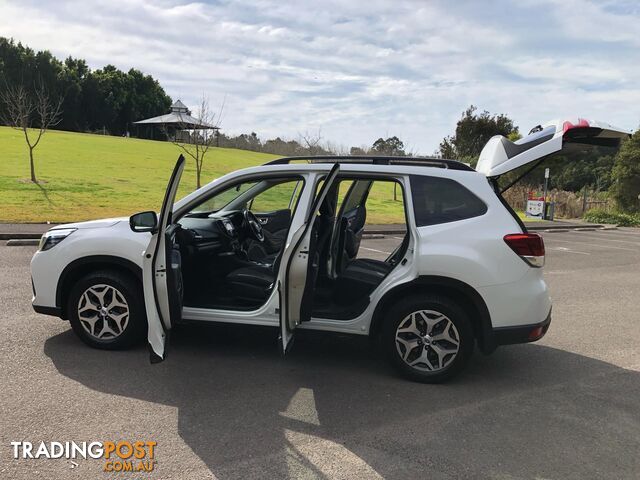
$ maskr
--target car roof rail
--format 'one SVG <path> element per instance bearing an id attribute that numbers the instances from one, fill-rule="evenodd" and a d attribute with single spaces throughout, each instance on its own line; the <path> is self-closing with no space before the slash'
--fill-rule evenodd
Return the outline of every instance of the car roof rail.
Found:
<path id="1" fill-rule="evenodd" d="M 456 160 L 445 159 L 430 157 L 385 156 L 365 155 L 312 155 L 308 156 L 295 156 L 279 158 L 268 162 L 262 165 L 282 165 L 289 164 L 293 161 L 306 161 L 309 163 L 339 163 L 362 164 L 385 165 L 402 165 L 421 166 L 470 171 L 475 171 L 473 168 L 466 164 Z"/>

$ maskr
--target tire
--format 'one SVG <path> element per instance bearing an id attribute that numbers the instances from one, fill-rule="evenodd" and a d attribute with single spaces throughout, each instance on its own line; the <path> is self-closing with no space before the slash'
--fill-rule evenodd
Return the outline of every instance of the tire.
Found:
<path id="1" fill-rule="evenodd" d="M 93 348 L 109 350 L 119 350 L 131 347 L 140 342 L 144 337 L 147 327 L 142 288 L 139 282 L 131 276 L 117 271 L 104 270 L 88 274 L 77 281 L 71 289 L 67 303 L 67 310 L 71 326 L 76 335 L 85 343 Z"/>
<path id="2" fill-rule="evenodd" d="M 464 310 L 448 297 L 427 294 L 408 297 L 390 308 L 387 313 L 382 331 L 382 345 L 391 364 L 405 377 L 421 383 L 439 383 L 449 380 L 459 373 L 467 363 L 473 351 L 474 345 L 473 330 L 469 319 Z M 419 335 L 412 331 L 419 331 Z"/>

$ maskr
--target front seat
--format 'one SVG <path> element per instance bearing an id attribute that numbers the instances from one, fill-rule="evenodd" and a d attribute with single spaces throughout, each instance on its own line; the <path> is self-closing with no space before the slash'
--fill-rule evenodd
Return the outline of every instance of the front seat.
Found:
<path id="1" fill-rule="evenodd" d="M 230 287 L 233 294 L 236 298 L 252 306 L 259 306 L 265 303 L 272 291 L 277 275 L 284 248 L 283 246 L 273 260 L 273 264 L 255 264 L 235 270 L 228 274 L 225 280 L 226 285 Z M 315 245 L 316 258 L 309 260 L 314 263 L 322 265 L 322 260 L 326 255 L 327 246 L 333 223 L 337 198 L 337 185 L 327 196 L 319 210 L 319 215 L 313 227 L 316 231 L 317 239 Z M 315 277 L 318 273 L 317 269 L 310 281 L 315 283 Z"/>
<path id="2" fill-rule="evenodd" d="M 272 265 L 284 245 L 288 231 L 288 229 L 286 229 L 273 233 L 265 229 L 263 231 L 265 237 L 262 243 L 252 239 L 247 240 L 246 250 L 249 260 L 254 262 Z"/>
<path id="3" fill-rule="evenodd" d="M 228 274 L 225 280 L 226 285 L 230 288 L 235 297 L 249 304 L 258 306 L 263 304 L 267 299 L 271 292 L 274 284 L 280 259 L 280 254 L 272 265 L 262 265 L 258 264 L 240 268 Z"/>

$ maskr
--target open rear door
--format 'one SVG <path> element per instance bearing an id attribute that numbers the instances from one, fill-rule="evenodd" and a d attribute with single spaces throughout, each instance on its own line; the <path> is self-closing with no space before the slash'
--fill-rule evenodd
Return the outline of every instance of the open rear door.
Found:
<path id="1" fill-rule="evenodd" d="M 180 180 L 185 164 L 185 158 L 181 155 L 176 164 L 167 187 L 157 226 L 144 254 L 143 271 L 143 284 L 148 326 L 148 340 L 151 362 L 156 363 L 164 360 L 170 328 L 181 319 L 183 290 L 180 252 L 175 242 L 176 225 L 172 222 L 173 205 Z"/>
<path id="2" fill-rule="evenodd" d="M 318 231 L 314 227 L 321 206 L 335 182 L 341 166 L 337 162 L 326 177 L 322 186 L 316 195 L 311 208 L 303 225 L 295 232 L 282 260 L 278 284 L 280 299 L 280 346 L 282 354 L 286 354 L 292 343 L 295 329 L 301 322 L 310 320 L 312 308 L 313 290 L 315 286 L 315 279 L 319 266 L 319 261 L 315 246 Z"/>
<path id="3" fill-rule="evenodd" d="M 373 184 L 373 180 L 361 179 L 353 181 L 342 202 L 337 217 L 337 226 L 332 233 L 330 257 L 330 274 L 332 278 L 336 278 L 341 265 L 345 265 L 350 261 L 356 258 L 364 232 L 364 228 L 366 223 L 366 202 L 370 191 Z"/>
<path id="4" fill-rule="evenodd" d="M 534 166 L 545 158 L 553 154 L 567 153 L 575 149 L 583 149 L 587 146 L 605 146 L 616 147 L 622 139 L 630 136 L 630 131 L 618 128 L 605 123 L 577 118 L 579 119 L 561 119 L 552 121 L 536 127 L 525 137 L 513 143 L 504 136 L 494 136 L 487 142 L 480 155 L 476 170 L 490 177 L 494 178 L 528 164 Z"/>

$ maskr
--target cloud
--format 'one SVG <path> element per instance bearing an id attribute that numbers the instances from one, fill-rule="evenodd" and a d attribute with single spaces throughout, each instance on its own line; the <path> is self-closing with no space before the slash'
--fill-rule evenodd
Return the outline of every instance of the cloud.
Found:
<path id="1" fill-rule="evenodd" d="M 36 49 L 48 49 L 60 57 L 72 56 L 85 58 L 94 69 L 111 62 L 122 69 L 138 68 L 158 78 L 171 96 L 193 106 L 205 92 L 214 104 L 227 96 L 223 130 L 235 133 L 255 131 L 264 137 L 275 136 L 296 137 L 299 132 L 321 128 L 325 139 L 347 146 L 369 144 L 382 135 L 397 135 L 421 153 L 432 153 L 442 137 L 452 132 L 461 112 L 471 103 L 493 112 L 509 114 L 524 131 L 541 122 L 565 113 L 597 118 L 632 129 L 638 125 L 637 103 L 640 96 L 639 9 L 631 2 L 522 1 L 517 4 L 496 2 L 350 1 L 299 2 L 231 0 L 204 2 L 134 0 L 41 2 L 33 0 L 0 1 L 0 35 L 11 36 Z"/>

